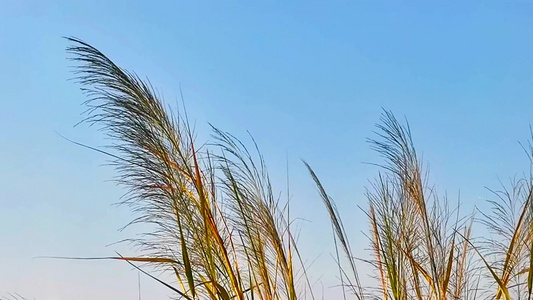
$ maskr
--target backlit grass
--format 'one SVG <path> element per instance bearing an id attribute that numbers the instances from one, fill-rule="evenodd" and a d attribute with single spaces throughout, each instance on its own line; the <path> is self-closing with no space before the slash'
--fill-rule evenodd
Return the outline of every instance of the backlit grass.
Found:
<path id="1" fill-rule="evenodd" d="M 289 206 L 274 195 L 265 163 L 255 144 L 252 151 L 230 134 L 213 128 L 213 141 L 200 147 L 194 140 L 194 135 L 186 116 L 166 109 L 149 83 L 116 65 L 97 49 L 77 39 L 71 38 L 68 50 L 77 65 L 77 79 L 89 99 L 86 122 L 99 126 L 111 139 L 109 151 L 98 150 L 110 156 L 118 174 L 118 182 L 129 189 L 124 201 L 140 216 L 131 223 L 148 223 L 155 229 L 134 242 L 143 250 L 140 257 L 114 257 L 132 263 L 147 262 L 174 275 L 174 282 L 164 282 L 154 276 L 180 299 L 290 299 L 315 299 L 290 226 Z M 480 222 L 475 222 L 474 214 L 465 216 L 460 213 L 458 204 L 451 204 L 433 191 L 414 147 L 409 126 L 398 122 L 391 112 L 385 111 L 377 128 L 377 137 L 369 141 L 371 147 L 383 157 L 382 170 L 367 191 L 366 221 L 359 224 L 360 228 L 368 228 L 369 245 L 373 251 L 373 257 L 362 261 L 355 258 L 338 210 L 310 166 L 306 165 L 331 218 L 336 250 L 334 268 L 340 265 L 339 278 L 345 298 L 364 299 L 531 299 L 533 282 L 533 262 L 532 241 L 533 227 L 532 182 L 530 177 L 520 180 L 508 190 L 496 193 L 492 212 L 477 212 Z M 376 286 L 363 286 L 358 269 L 360 263 L 370 263 L 375 269 Z M 472 238 L 472 226 L 479 223 L 485 225 L 497 239 L 480 241 Z"/>

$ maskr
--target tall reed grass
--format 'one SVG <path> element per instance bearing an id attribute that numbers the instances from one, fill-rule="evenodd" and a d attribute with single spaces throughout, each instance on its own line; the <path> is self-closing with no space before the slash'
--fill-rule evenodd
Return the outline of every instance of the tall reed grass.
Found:
<path id="1" fill-rule="evenodd" d="M 169 283 L 146 272 L 150 276 L 164 285 L 180 299 L 261 299 L 316 299 L 290 226 L 289 205 L 274 195 L 265 163 L 255 144 L 252 151 L 230 134 L 214 128 L 212 143 L 197 146 L 186 115 L 173 112 L 166 108 L 149 83 L 116 65 L 101 52 L 79 39 L 68 38 L 72 45 L 68 50 L 77 65 L 76 77 L 89 99 L 86 122 L 99 126 L 111 140 L 109 150 L 96 150 L 109 155 L 119 174 L 117 181 L 128 189 L 124 202 L 140 215 L 130 224 L 147 223 L 154 229 L 133 242 L 143 250 L 141 257 L 113 257 L 133 264 L 146 263 L 174 274 L 175 280 Z M 382 171 L 367 191 L 367 223 L 359 226 L 369 226 L 369 244 L 373 252 L 372 259 L 356 259 L 337 207 L 310 166 L 306 165 L 330 216 L 334 235 L 340 282 L 346 298 L 365 299 L 476 299 L 482 297 L 497 299 L 532 299 L 533 273 L 532 235 L 533 227 L 532 181 L 530 177 L 515 182 L 511 189 L 496 193 L 492 211 L 466 217 L 459 213 L 459 205 L 450 205 L 447 197 L 440 197 L 432 188 L 414 147 L 409 126 L 398 121 L 391 112 L 385 111 L 377 128 L 377 138 L 370 140 L 371 147 L 383 157 Z M 363 286 L 357 266 L 362 263 L 371 264 L 375 269 L 376 287 Z M 482 242 L 472 238 L 473 223 L 483 223 L 498 238 Z"/>
<path id="2" fill-rule="evenodd" d="M 391 112 L 385 110 L 377 127 L 377 138 L 369 140 L 372 148 L 380 154 L 384 160 L 382 171 L 366 193 L 368 208 L 366 212 L 370 226 L 369 235 L 373 258 L 368 261 L 376 270 L 378 286 L 372 289 L 370 295 L 362 292 L 352 255 L 339 213 L 335 208 L 335 204 L 325 191 L 318 178 L 309 165 L 306 165 L 318 187 L 323 200 L 328 209 L 337 238 L 336 242 L 348 257 L 348 271 L 343 271 L 342 282 L 346 287 L 352 289 L 357 299 L 373 298 L 402 300 L 413 299 L 518 299 L 532 299 L 533 269 L 532 235 L 533 231 L 533 189 L 531 176 L 513 182 L 510 188 L 492 192 L 498 200 L 490 200 L 493 209 L 487 213 L 479 211 L 480 218 L 474 218 L 474 214 L 463 218 L 459 212 L 460 205 L 451 206 L 446 197 L 440 197 L 428 183 L 428 179 L 414 147 L 408 124 L 402 125 Z M 478 239 L 479 243 L 474 243 L 472 228 L 475 220 L 487 227 L 493 238 Z M 533 158 L 533 149 L 530 145 L 528 155 Z"/>
<path id="3" fill-rule="evenodd" d="M 175 274 L 175 284 L 169 284 L 155 278 L 183 299 L 293 299 L 312 296 L 288 220 L 289 208 L 282 205 L 273 193 L 268 173 L 261 154 L 256 149 L 252 152 L 230 134 L 213 128 L 213 144 L 199 148 L 194 141 L 194 134 L 185 116 L 171 113 L 157 96 L 150 84 L 141 80 L 138 76 L 119 67 L 98 50 L 77 39 L 69 38 L 74 45 L 67 50 L 78 64 L 77 77 L 89 99 L 85 104 L 89 107 L 86 122 L 100 126 L 112 140 L 112 149 L 106 151 L 119 173 L 118 182 L 129 189 L 124 202 L 141 215 L 131 223 L 146 223 L 152 225 L 153 230 L 134 242 L 143 250 L 144 257 L 115 257 L 130 262 L 148 262 Z"/>

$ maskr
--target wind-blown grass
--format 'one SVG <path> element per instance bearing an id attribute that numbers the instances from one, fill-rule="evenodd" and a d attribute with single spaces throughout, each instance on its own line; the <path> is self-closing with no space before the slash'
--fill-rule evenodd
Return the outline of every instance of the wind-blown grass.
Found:
<path id="1" fill-rule="evenodd" d="M 117 66 L 101 52 L 81 40 L 68 38 L 72 45 L 68 50 L 77 65 L 76 78 L 89 98 L 86 122 L 99 126 L 111 140 L 108 150 L 97 150 L 110 156 L 119 174 L 117 181 L 128 189 L 123 202 L 140 216 L 130 223 L 148 223 L 153 230 L 134 240 L 144 254 L 139 257 L 111 257 L 131 263 L 147 263 L 174 274 L 175 282 L 165 282 L 141 270 L 167 287 L 180 299 L 231 299 L 290 300 L 314 298 L 300 254 L 291 231 L 288 205 L 274 195 L 265 163 L 254 142 L 254 151 L 250 152 L 244 144 L 230 134 L 213 127 L 213 142 L 198 147 L 186 116 L 167 109 L 148 82 Z M 334 234 L 335 256 L 344 298 L 397 300 L 424 299 L 475 299 L 483 296 L 496 299 L 532 299 L 533 281 L 532 239 L 533 235 L 533 187 L 531 177 L 517 181 L 510 190 L 494 193 L 500 199 L 492 202 L 494 209 L 489 213 L 479 213 L 481 222 L 499 238 L 478 243 L 472 237 L 474 215 L 464 216 L 459 213 L 459 205 L 450 205 L 447 197 L 440 197 L 428 183 L 428 177 L 414 147 L 409 126 L 401 124 L 392 113 L 385 111 L 377 128 L 377 136 L 369 145 L 383 157 L 382 171 L 366 191 L 369 243 L 374 257 L 363 260 L 374 267 L 377 286 L 367 287 L 362 285 L 355 258 L 338 209 L 310 165 L 305 163 L 329 214 Z M 349 264 L 344 269 L 340 261 L 345 261 Z"/>
<path id="2" fill-rule="evenodd" d="M 194 135 L 186 119 L 167 110 L 150 85 L 133 73 L 123 70 L 95 48 L 77 39 L 69 38 L 73 45 L 67 50 L 78 65 L 76 71 L 78 81 L 89 98 L 86 104 L 89 108 L 86 122 L 100 126 L 112 140 L 110 152 L 105 152 L 113 158 L 112 163 L 120 174 L 117 181 L 129 190 L 124 201 L 140 216 L 131 223 L 149 223 L 155 230 L 146 233 L 143 238 L 133 241 L 143 250 L 144 256 L 136 258 L 116 257 L 131 262 L 149 262 L 175 274 L 176 284 L 164 284 L 179 296 L 186 299 L 296 299 L 306 288 L 305 271 L 298 261 L 297 247 L 291 235 L 286 212 L 274 196 L 266 168 L 259 153 L 254 159 L 244 145 L 228 134 L 214 129 L 216 144 L 209 147 L 197 147 L 193 139 Z"/>
<path id="3" fill-rule="evenodd" d="M 481 213 L 480 223 L 484 224 L 496 237 L 475 245 L 472 237 L 473 215 L 465 218 L 459 215 L 459 205 L 451 207 L 446 198 L 440 198 L 428 182 L 414 147 L 409 126 L 400 124 L 391 112 L 385 111 L 378 126 L 377 138 L 369 140 L 371 147 L 381 155 L 385 162 L 382 166 L 383 170 L 365 194 L 369 204 L 366 212 L 370 226 L 370 243 L 374 258 L 368 262 L 375 268 L 379 285 L 369 297 L 373 298 L 402 300 L 413 299 L 476 299 L 483 296 L 489 299 L 531 299 L 533 286 L 533 259 L 532 244 L 533 222 L 532 218 L 533 206 L 532 201 L 533 193 L 532 178 L 521 179 L 512 185 L 512 189 L 493 193 L 500 199 L 490 202 L 494 208 L 490 214 Z M 313 170 L 307 166 L 329 211 L 337 239 L 347 256 L 352 257 L 338 211 L 330 209 L 336 205 L 327 194 Z M 348 267 L 355 276 L 353 281 L 358 285 L 357 271 L 351 260 Z M 366 298 L 364 293 L 355 293 L 357 299 Z M 353 290 L 362 288 L 346 285 Z"/>

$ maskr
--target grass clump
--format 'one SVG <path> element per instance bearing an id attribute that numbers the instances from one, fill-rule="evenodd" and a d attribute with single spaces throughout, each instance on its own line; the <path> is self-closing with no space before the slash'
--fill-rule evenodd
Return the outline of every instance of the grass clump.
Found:
<path id="1" fill-rule="evenodd" d="M 255 144 L 252 152 L 231 134 L 213 128 L 213 143 L 198 147 L 186 115 L 174 114 L 166 108 L 149 83 L 116 65 L 101 52 L 79 39 L 68 38 L 73 45 L 67 49 L 77 63 L 76 76 L 89 98 L 86 122 L 99 125 L 112 140 L 109 151 L 97 150 L 110 156 L 119 174 L 117 181 L 129 190 L 124 200 L 140 216 L 131 223 L 147 223 L 154 229 L 134 241 L 145 254 L 139 257 L 113 257 L 131 263 L 149 263 L 174 275 L 175 283 L 168 283 L 147 273 L 170 289 L 181 299 L 231 299 L 290 300 L 315 298 L 291 231 L 288 203 L 283 203 L 274 195 L 265 163 Z M 430 184 L 414 147 L 409 126 L 401 124 L 392 113 L 385 111 L 377 128 L 377 137 L 369 143 L 384 159 L 383 170 L 366 192 L 369 242 L 374 257 L 365 261 L 375 267 L 376 287 L 366 287 L 362 285 L 357 266 L 339 211 L 312 168 L 306 164 L 329 214 L 334 234 L 339 275 L 345 298 L 398 300 L 423 299 L 476 299 L 483 296 L 493 299 L 532 299 L 533 281 L 533 254 L 532 249 L 533 223 L 533 189 L 531 177 L 517 181 L 509 191 L 495 192 L 499 199 L 492 202 L 494 209 L 487 214 L 481 213 L 481 220 L 497 238 L 476 243 L 472 237 L 473 215 L 465 217 L 459 213 L 459 206 L 450 206 L 447 198 L 438 196 Z"/>
<path id="2" fill-rule="evenodd" d="M 186 299 L 296 299 L 306 289 L 305 272 L 298 260 L 298 252 L 289 227 L 285 210 L 274 196 L 267 171 L 260 154 L 254 158 L 244 145 L 227 133 L 214 129 L 215 144 L 210 147 L 196 147 L 191 128 L 185 116 L 171 114 L 156 95 L 152 87 L 137 76 L 117 66 L 100 51 L 78 39 L 69 38 L 73 45 L 67 50 L 79 64 L 76 70 L 78 80 L 89 97 L 87 122 L 100 125 L 112 140 L 112 152 L 107 152 L 119 173 L 118 182 L 129 189 L 124 201 L 141 215 L 131 223 L 148 223 L 155 229 L 134 242 L 145 252 L 143 257 L 116 257 L 131 262 L 148 262 L 175 274 L 176 284 L 163 283 L 179 296 Z"/>
<path id="3" fill-rule="evenodd" d="M 461 217 L 458 206 L 451 206 L 446 198 L 439 197 L 430 185 L 414 147 L 409 126 L 400 124 L 391 112 L 385 111 L 378 126 L 377 138 L 369 140 L 371 147 L 382 156 L 385 162 L 378 177 L 367 191 L 368 208 L 366 212 L 370 226 L 369 235 L 373 258 L 367 261 L 376 269 L 378 286 L 369 294 L 370 298 L 402 300 L 413 299 L 477 299 L 482 297 L 489 299 L 533 299 L 533 260 L 532 243 L 533 231 L 532 176 L 513 182 L 511 189 L 494 193 L 499 200 L 489 201 L 493 208 L 490 213 L 480 213 L 479 223 L 484 224 L 492 233 L 493 238 L 485 238 L 476 244 L 471 234 L 475 216 Z M 309 170 L 329 211 L 336 236 L 336 241 L 349 259 L 349 268 L 354 279 L 349 280 L 346 272 L 342 271 L 341 281 L 349 289 L 359 289 L 359 281 L 340 216 L 332 199 L 328 196 L 316 175 L 308 165 Z M 364 293 L 355 294 L 358 299 L 366 298 Z M 531 146 L 528 153 L 533 154 Z"/>

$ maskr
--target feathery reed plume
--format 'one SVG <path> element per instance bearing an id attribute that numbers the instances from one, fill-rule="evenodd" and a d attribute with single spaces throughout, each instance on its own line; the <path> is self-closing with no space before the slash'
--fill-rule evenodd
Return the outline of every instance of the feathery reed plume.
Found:
<path id="1" fill-rule="evenodd" d="M 129 262 L 147 262 L 175 274 L 177 285 L 171 285 L 156 279 L 185 299 L 253 299 L 270 300 L 285 299 L 296 300 L 304 285 L 298 285 L 295 267 L 305 268 L 293 256 L 298 251 L 290 232 L 289 223 L 274 196 L 262 157 L 256 162 L 242 144 L 230 135 L 214 129 L 215 144 L 212 150 L 195 147 L 194 135 L 186 119 L 167 110 L 148 82 L 141 80 L 138 76 L 119 67 L 97 49 L 78 39 L 68 38 L 73 44 L 68 50 L 78 64 L 76 71 L 77 77 L 89 99 L 85 104 L 89 107 L 86 122 L 99 125 L 112 140 L 111 147 L 115 153 L 105 152 L 113 158 L 112 163 L 119 173 L 118 182 L 129 189 L 124 201 L 140 216 L 130 223 L 146 223 L 152 225 L 153 231 L 134 241 L 143 251 L 143 257 L 114 257 Z"/>
<path id="2" fill-rule="evenodd" d="M 470 262 L 470 245 L 464 240 L 458 238 L 457 231 L 463 232 L 465 238 L 470 236 L 472 222 L 459 217 L 458 211 L 451 211 L 446 199 L 440 200 L 427 183 L 413 145 L 409 126 L 400 124 L 391 112 L 385 111 L 378 126 L 377 139 L 370 140 L 372 148 L 384 158 L 385 162 L 382 166 L 386 172 L 379 174 L 378 178 L 366 192 L 366 196 L 369 202 L 369 208 L 366 212 L 370 222 L 370 243 L 375 259 L 370 263 L 376 268 L 379 285 L 377 297 L 384 299 L 406 300 L 411 299 L 434 299 L 438 300 L 455 299 L 472 299 L 475 283 L 470 275 L 473 271 Z M 313 170 L 308 166 L 310 172 L 330 213 L 332 224 L 342 245 L 348 244 L 340 218 L 331 199 L 325 192 Z M 354 272 L 358 290 L 362 291 L 352 258 L 350 267 Z M 348 257 L 352 256 L 348 247 L 342 247 Z M 362 298 L 363 292 L 356 293 L 357 298 Z"/>
<path id="3" fill-rule="evenodd" d="M 462 293 L 465 268 L 469 247 L 455 235 L 458 230 L 470 231 L 470 225 L 465 225 L 464 220 L 459 218 L 459 214 L 454 218 L 446 199 L 441 200 L 427 184 L 427 178 L 422 171 L 422 166 L 414 148 L 409 125 L 401 125 L 391 112 L 385 111 L 378 126 L 378 138 L 370 140 L 372 146 L 385 160 L 385 174 L 381 175 L 373 187 L 373 191 L 367 191 L 367 196 L 370 202 L 372 218 L 377 224 L 371 226 L 378 230 L 372 234 L 379 236 L 380 243 L 374 251 L 381 252 L 379 258 L 389 271 L 391 283 L 391 292 L 394 299 L 437 299 L 444 300 L 452 297 L 452 290 L 457 296 Z"/>

